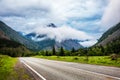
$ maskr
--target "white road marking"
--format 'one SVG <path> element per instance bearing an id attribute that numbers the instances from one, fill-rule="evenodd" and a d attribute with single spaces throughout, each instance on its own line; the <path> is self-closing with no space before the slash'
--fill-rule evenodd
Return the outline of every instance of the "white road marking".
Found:
<path id="1" fill-rule="evenodd" d="M 47 80 L 45 78 L 32 68 L 28 65 L 22 60 L 21 62 L 24 64 L 30 69 L 37 75 L 44 80 Z"/>
<path id="2" fill-rule="evenodd" d="M 120 80 L 120 78 L 118 77 L 116 77 L 108 75 L 95 72 L 91 71 L 88 71 L 83 69 L 79 69 L 77 70 L 82 70 L 89 73 L 100 75 L 102 76 L 109 77 L 111 78 Z"/>

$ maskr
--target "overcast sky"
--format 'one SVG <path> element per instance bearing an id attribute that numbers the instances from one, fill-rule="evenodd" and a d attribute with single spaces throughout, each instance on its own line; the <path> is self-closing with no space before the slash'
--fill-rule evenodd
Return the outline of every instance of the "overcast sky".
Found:
<path id="1" fill-rule="evenodd" d="M 79 42 L 85 46 L 89 46 L 94 44 L 97 40 L 106 30 L 119 22 L 120 22 L 120 0 L 0 0 L 0 20 L 4 21 L 6 23 L 12 28 L 15 30 L 27 33 L 34 32 L 38 33 L 39 34 L 47 34 L 48 37 L 52 39 L 52 38 L 56 38 L 57 41 L 61 41 L 67 39 L 72 39 L 85 40 L 84 42 Z M 54 23 L 59 28 L 47 28 L 46 25 L 50 24 L 48 23 Z M 85 39 L 89 39 L 89 41 L 85 41 L 87 40 Z"/>

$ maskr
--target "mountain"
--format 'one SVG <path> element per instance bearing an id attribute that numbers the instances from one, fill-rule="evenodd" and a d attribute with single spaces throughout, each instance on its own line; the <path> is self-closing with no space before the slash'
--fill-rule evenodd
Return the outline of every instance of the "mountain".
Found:
<path id="1" fill-rule="evenodd" d="M 57 26 L 53 23 L 51 23 L 46 26 L 49 27 L 56 28 Z"/>
<path id="2" fill-rule="evenodd" d="M 58 48 L 62 47 L 67 50 L 70 50 L 74 47 L 76 50 L 80 48 L 83 48 L 83 46 L 79 44 L 80 43 L 76 40 L 72 40 L 72 39 L 65 40 L 61 42 L 56 41 L 55 39 L 51 39 L 46 36 L 44 33 L 44 35 L 40 35 L 36 34 L 35 36 L 35 33 L 29 33 L 31 34 L 27 34 L 26 37 L 28 37 L 35 41 L 35 42 L 40 45 L 42 46 L 39 48 L 43 49 L 52 49 L 54 45 L 57 50 Z"/>
<path id="3" fill-rule="evenodd" d="M 33 32 L 33 33 L 26 34 L 25 37 L 30 38 L 30 39 L 37 38 L 37 39 L 40 38 L 44 38 L 46 35 L 41 34 L 43 35 L 37 35 L 37 34 Z"/>
<path id="4" fill-rule="evenodd" d="M 70 50 L 72 50 L 73 46 L 75 50 L 76 48 L 76 50 L 80 48 L 84 48 L 83 47 L 77 40 L 68 39 L 70 40 L 65 40 L 61 42 L 61 44 L 64 48 L 65 46 L 65 49 Z"/>
<path id="5" fill-rule="evenodd" d="M 6 39 L 9 40 L 11 39 L 7 36 L 6 36 L 2 30 L 0 30 L 0 38 Z"/>
<path id="6" fill-rule="evenodd" d="M 60 49 L 58 48 L 62 47 L 67 50 L 70 50 L 74 47 L 76 50 L 80 48 L 83 48 L 83 46 L 79 44 L 79 41 L 77 40 L 73 40 L 71 39 L 65 40 L 61 42 L 56 41 L 55 39 L 50 39 L 49 36 L 48 38 L 46 34 L 38 34 L 34 32 L 30 33 L 24 36 L 26 36 L 26 37 L 31 39 L 35 41 L 37 44 L 41 45 L 40 48 L 40 49 L 44 49 L 42 50 L 46 49 L 49 50 L 53 48 L 54 45 L 56 49 Z M 48 26 L 47 24 L 47 27 L 56 28 L 58 27 L 54 24 L 52 23 L 51 22 Z"/>
<path id="7" fill-rule="evenodd" d="M 83 48 L 83 46 L 79 44 L 80 43 L 74 41 L 74 40 L 71 39 L 62 41 L 62 42 L 55 41 L 54 39 L 46 39 L 44 40 L 36 42 L 43 47 L 40 48 L 43 49 L 48 49 L 49 50 L 53 48 L 54 45 L 56 49 L 60 49 L 58 48 L 62 47 L 67 50 L 72 50 L 73 46 L 77 51 L 77 49 L 82 48 Z M 43 43 L 44 43 L 44 44 L 43 45 Z"/>
<path id="8" fill-rule="evenodd" d="M 106 31 L 98 41 L 97 45 L 102 45 L 103 46 L 118 39 L 120 39 L 120 23 L 118 23 L 118 24 L 112 27 Z"/>
<path id="9" fill-rule="evenodd" d="M 23 45 L 13 40 L 10 40 L 10 38 L 4 34 L 5 33 L 0 30 L 0 54 L 8 55 L 13 57 L 24 56 L 30 54 L 30 51 Z"/>
<path id="10" fill-rule="evenodd" d="M 65 40 L 61 42 L 59 42 L 54 39 L 52 39 L 48 38 L 46 34 L 41 34 L 31 33 L 26 35 L 22 35 L 22 32 L 18 32 L 14 30 L 4 23 L 5 22 L 0 21 L 0 38 L 4 38 L 5 41 L 6 39 L 9 43 L 11 41 L 19 43 L 23 45 L 29 49 L 36 51 L 48 49 L 52 49 L 54 45 L 56 49 L 60 48 L 61 46 L 65 49 L 70 50 L 74 47 L 76 49 L 82 48 L 83 46 L 79 44 L 79 42 L 75 40 L 69 39 L 70 40 Z M 47 27 L 56 28 L 57 26 L 55 24 L 51 23 L 48 25 L 47 26 Z"/>
<path id="11" fill-rule="evenodd" d="M 23 45 L 17 42 L 4 38 L 0 38 L 0 54 L 8 55 L 14 57 L 24 56 L 30 54 L 30 51 Z M 0 36 L 1 36 L 1 35 L 0 34 Z"/>
<path id="12" fill-rule="evenodd" d="M 39 45 L 30 39 L 23 36 L 14 30 L 4 23 L 5 22 L 0 21 L 0 37 L 2 38 L 6 38 L 7 40 L 11 40 L 22 44 L 28 48 L 32 50 L 38 50 L 39 49 Z"/>

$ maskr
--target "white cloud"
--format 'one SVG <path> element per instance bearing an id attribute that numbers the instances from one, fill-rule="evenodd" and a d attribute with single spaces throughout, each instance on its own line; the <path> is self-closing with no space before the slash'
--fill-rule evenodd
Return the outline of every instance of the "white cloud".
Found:
<path id="1" fill-rule="evenodd" d="M 35 18 L 44 19 L 42 18 L 46 19 L 46 22 L 51 21 L 53 22 L 62 24 L 68 22 L 69 20 L 69 18 L 81 18 L 79 19 L 84 18 L 91 17 L 95 15 L 100 15 L 103 10 L 102 0 L 99 1 L 95 0 L 86 0 L 88 1 L 79 0 L 73 1 L 75 0 L 25 0 L 27 1 L 21 0 L 3 0 L 1 1 L 0 2 L 0 15 L 3 16 L 20 16 L 26 18 Z M 36 19 L 35 21 L 37 21 Z"/>
<path id="2" fill-rule="evenodd" d="M 116 25 L 119 21 L 120 23 L 120 0 L 109 0 L 109 4 L 106 8 L 101 21 L 102 29 L 103 31 L 103 29 L 107 29 L 113 26 L 114 25 Z"/>
<path id="3" fill-rule="evenodd" d="M 99 31 L 98 27 L 99 29 L 100 21 L 99 19 L 94 19 L 96 20 L 88 21 L 78 21 L 80 22 L 76 21 L 72 21 L 71 24 L 73 27 L 74 25 L 76 29 L 88 30 L 96 32 L 95 30 L 98 29 L 98 32 Z"/>
<path id="4" fill-rule="evenodd" d="M 92 17 L 97 15 L 101 15 L 104 9 L 103 0 L 83 0 L 75 0 L 77 1 L 71 0 L 25 0 L 27 1 L 21 0 L 1 0 L 0 3 L 0 16 L 3 18 L 0 18 L 2 20 L 8 23 L 12 27 L 14 27 L 14 29 L 18 29 L 22 30 L 26 29 L 24 27 L 30 28 L 30 22 L 35 24 L 36 25 L 48 24 L 52 22 L 58 25 L 65 24 L 68 22 L 75 21 L 76 18 L 78 19 L 82 19 Z M 89 26 L 89 24 L 83 25 L 85 21 L 84 21 L 80 24 L 82 25 L 77 27 L 82 27 Z M 72 26 L 76 28 L 77 25 Z M 70 19 L 72 18 L 75 18 L 74 20 Z M 92 24 L 94 24 L 94 22 L 89 23 Z M 78 20 L 77 23 L 80 23 Z M 104 0 L 104 4 L 105 2 L 105 0 Z M 8 18 L 10 19 L 5 19 Z"/>
<path id="5" fill-rule="evenodd" d="M 87 30 L 90 30 L 91 32 L 91 33 L 99 27 L 98 25 L 99 23 L 99 19 L 94 20 L 94 21 L 91 19 L 87 21 L 86 21 L 82 19 L 92 18 L 96 16 L 101 16 L 103 13 L 105 7 L 108 0 L 0 0 L 0 20 L 2 20 L 5 22 L 14 29 L 18 31 L 21 31 L 27 33 L 34 31 L 36 29 L 41 32 L 38 33 L 45 33 L 51 38 L 56 38 L 57 41 L 59 41 L 70 38 L 73 39 L 77 39 L 82 40 L 91 38 L 90 34 L 89 36 Z M 74 26 L 71 27 L 77 28 L 75 29 L 71 28 L 66 26 L 59 27 L 55 29 L 42 27 L 45 25 L 49 24 L 50 23 L 54 23 L 58 26 L 64 25 L 66 24 L 69 26 L 72 26 L 68 24 L 66 23 L 70 23 Z M 75 30 L 77 29 L 83 29 L 87 31 L 86 32 L 78 30 Z"/>
<path id="6" fill-rule="evenodd" d="M 85 47 L 89 47 L 95 44 L 96 42 L 97 44 L 97 40 L 91 40 L 82 42 L 79 43 Z"/>
<path id="7" fill-rule="evenodd" d="M 93 39 L 93 37 L 92 37 L 86 33 L 85 32 L 74 29 L 65 25 L 64 26 L 55 28 L 49 27 L 39 27 L 39 28 L 34 30 L 34 32 L 36 32 L 38 34 L 46 34 L 48 38 L 55 39 L 57 39 L 55 40 L 60 42 L 67 39 L 75 39 L 80 40 Z"/>

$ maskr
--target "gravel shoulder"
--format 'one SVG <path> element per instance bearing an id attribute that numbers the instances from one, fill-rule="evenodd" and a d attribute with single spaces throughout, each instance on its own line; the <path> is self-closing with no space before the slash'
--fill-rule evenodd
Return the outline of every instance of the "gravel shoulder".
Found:
<path id="1" fill-rule="evenodd" d="M 19 61 L 18 61 L 15 66 L 14 69 L 15 70 L 14 77 L 13 76 L 14 80 L 36 80 L 34 76 L 32 74 L 24 65 L 24 64 Z"/>

